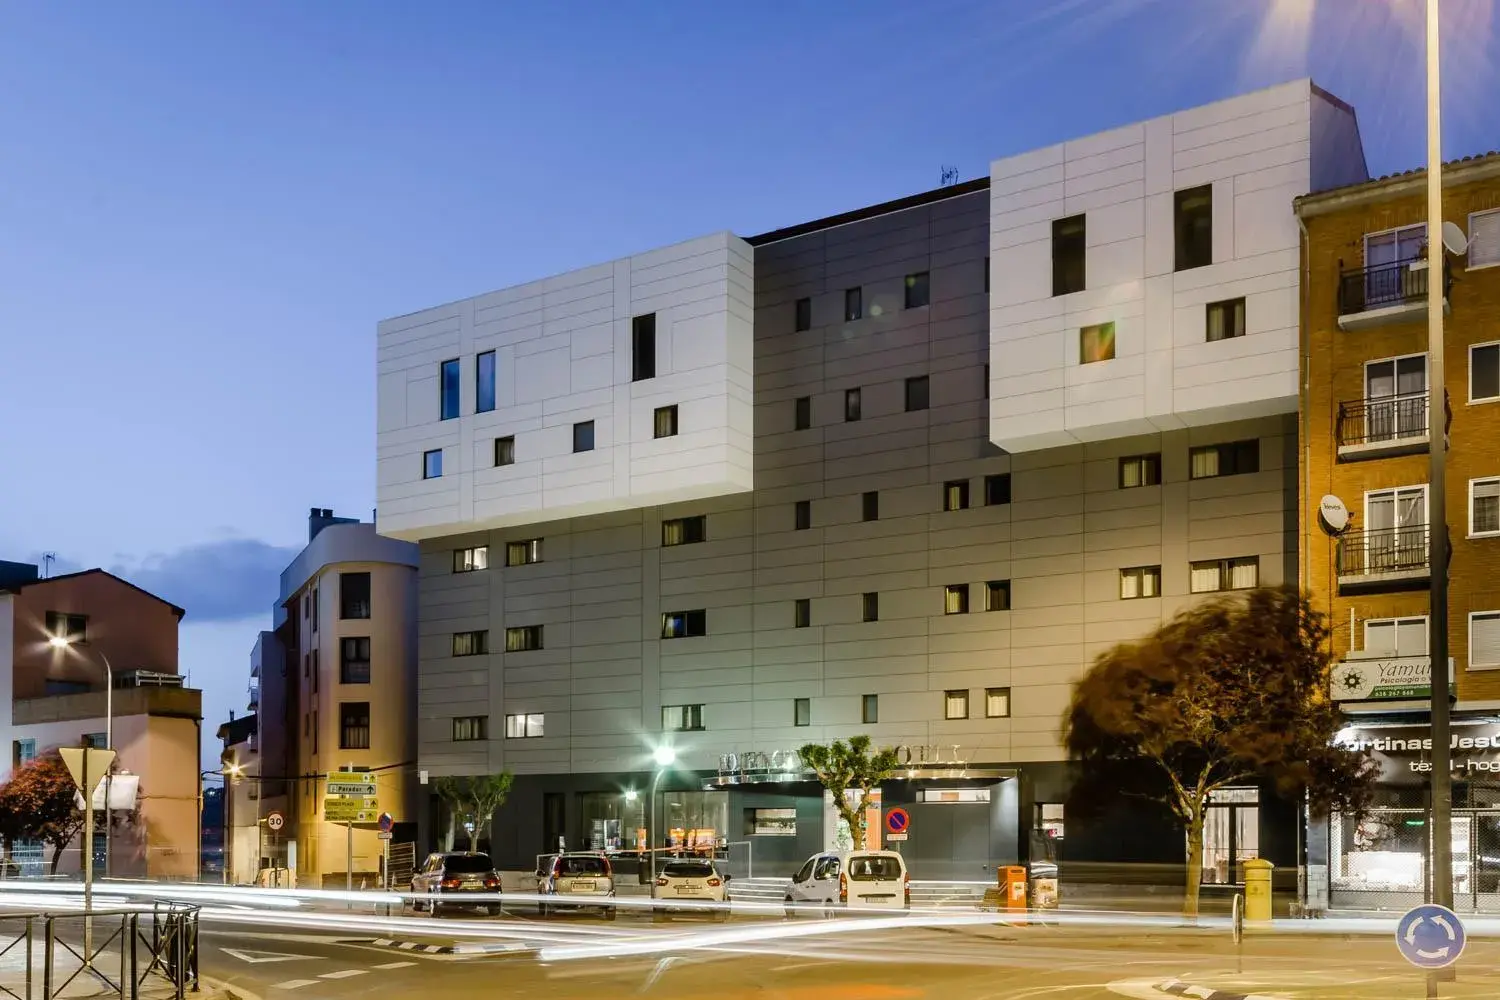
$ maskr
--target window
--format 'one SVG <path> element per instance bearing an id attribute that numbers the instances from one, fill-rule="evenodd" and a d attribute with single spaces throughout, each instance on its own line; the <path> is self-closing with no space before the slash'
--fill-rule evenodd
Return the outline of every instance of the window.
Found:
<path id="1" fill-rule="evenodd" d="M 1150 598 L 1160 595 L 1160 566 L 1124 568 L 1120 570 L 1120 599 Z"/>
<path id="2" fill-rule="evenodd" d="M 849 322 L 861 319 L 863 314 L 862 305 L 862 288 L 855 287 L 845 290 L 844 321 Z"/>
<path id="3" fill-rule="evenodd" d="M 990 291 L 990 257 L 984 258 L 983 277 L 983 289 L 987 295 Z"/>
<path id="4" fill-rule="evenodd" d="M 1259 471 L 1259 439 L 1242 441 L 1194 448 L 1190 450 L 1190 478 L 1195 479 L 1210 478 L 1255 473 Z"/>
<path id="5" fill-rule="evenodd" d="M 340 682 L 344 684 L 369 684 L 371 679 L 371 639 L 367 637 L 343 637 L 340 641 Z"/>
<path id="6" fill-rule="evenodd" d="M 29 763 L 37 757 L 37 742 L 35 738 L 18 739 L 13 742 L 13 766 L 19 767 Z"/>
<path id="7" fill-rule="evenodd" d="M 668 612 L 662 615 L 662 639 L 706 636 L 706 611 L 702 609 L 695 610 Z"/>
<path id="8" fill-rule="evenodd" d="M 794 628 L 805 628 L 810 627 L 810 620 L 811 602 L 809 598 L 795 599 L 794 606 Z"/>
<path id="9" fill-rule="evenodd" d="M 496 404 L 496 351 L 488 351 L 478 355 L 476 359 L 476 412 L 485 412 L 494 411 Z"/>
<path id="10" fill-rule="evenodd" d="M 592 452 L 595 446 L 595 426 L 593 420 L 574 423 L 573 428 L 573 453 Z"/>
<path id="11" fill-rule="evenodd" d="M 1485 667 L 1500 666 L 1500 612 L 1493 611 L 1472 612 L 1469 617 L 1469 667 Z"/>
<path id="12" fill-rule="evenodd" d="M 794 429 L 801 430 L 811 428 L 811 396 L 803 396 L 795 399 Z"/>
<path id="13" fill-rule="evenodd" d="M 945 585 L 944 592 L 944 615 L 967 614 L 969 610 L 969 585 L 965 584 Z"/>
<path id="14" fill-rule="evenodd" d="M 794 331 L 799 332 L 810 330 L 812 323 L 812 301 L 810 297 L 804 297 L 796 300 L 794 307 Z"/>
<path id="15" fill-rule="evenodd" d="M 704 731 L 704 706 L 700 704 L 662 706 L 662 730 L 667 731 Z"/>
<path id="16" fill-rule="evenodd" d="M 348 572 L 339 574 L 340 604 L 340 618 L 345 620 L 358 619 L 367 619 L 371 617 L 371 574 L 367 572 Z"/>
<path id="17" fill-rule="evenodd" d="M 369 703 L 340 703 L 340 749 L 370 749 L 370 716 Z"/>
<path id="18" fill-rule="evenodd" d="M 321 675 L 320 660 L 320 649 L 314 648 L 311 652 L 311 687 L 314 694 L 318 692 L 320 673 Z"/>
<path id="19" fill-rule="evenodd" d="M 985 718 L 1006 718 L 1010 716 L 1010 690 L 1007 686 L 1000 688 L 987 688 L 985 694 Z"/>
<path id="20" fill-rule="evenodd" d="M 745 823 L 744 836 L 796 836 L 796 817 L 797 811 L 795 807 L 781 807 L 777 808 L 748 808 L 744 810 Z M 706 862 L 667 862 L 669 867 L 682 865 L 686 866 L 703 867 L 704 871 L 691 870 L 680 873 L 689 876 L 713 874 L 713 870 Z M 798 699 L 799 704 L 807 699 Z M 801 726 L 807 723 L 796 723 Z"/>
<path id="21" fill-rule="evenodd" d="M 1486 211 L 1471 213 L 1469 217 L 1468 233 L 1467 268 L 1471 270 L 1500 263 L 1500 209 L 1492 209 Z"/>
<path id="22" fill-rule="evenodd" d="M 505 735 L 507 739 L 540 738 L 544 736 L 544 714 L 534 713 L 532 714 L 521 714 L 507 715 L 505 721 Z"/>
<path id="23" fill-rule="evenodd" d="M 1008 579 L 998 581 L 988 581 L 985 585 L 986 589 L 985 611 L 1010 611 L 1011 583 Z"/>
<path id="24" fill-rule="evenodd" d="M 440 367 L 440 419 L 445 420 L 459 417 L 460 399 L 460 360 L 452 359 L 443 362 Z"/>
<path id="25" fill-rule="evenodd" d="M 930 277 L 929 272 L 921 272 L 906 275 L 904 283 L 904 308 L 909 309 L 921 308 L 930 305 Z"/>
<path id="26" fill-rule="evenodd" d="M 879 601 L 877 592 L 867 592 L 862 595 L 862 619 L 866 622 L 879 621 Z"/>
<path id="27" fill-rule="evenodd" d="M 969 718 L 969 692 L 965 690 L 947 690 L 945 694 L 944 702 L 945 708 L 945 719 L 952 720 Z"/>
<path id="28" fill-rule="evenodd" d="M 505 630 L 506 646 L 505 652 L 516 652 L 540 650 L 544 648 L 543 625 L 526 625 L 528 626 L 509 627 Z"/>
<path id="29" fill-rule="evenodd" d="M 705 542 L 706 538 L 706 515 L 667 520 L 662 523 L 662 546 L 672 546 Z"/>
<path id="30" fill-rule="evenodd" d="M 1427 513 L 1425 485 L 1368 492 L 1365 496 L 1365 524 L 1367 544 L 1366 558 L 1372 571 L 1385 570 L 1416 557 L 1425 565 Z"/>
<path id="31" fill-rule="evenodd" d="M 905 408 L 907 412 L 925 410 L 929 408 L 929 376 L 908 377 L 905 381 Z"/>
<path id="32" fill-rule="evenodd" d="M 632 381 L 639 381 L 654 378 L 656 374 L 656 317 L 654 313 L 632 317 Z"/>
<path id="33" fill-rule="evenodd" d="M 1475 535 L 1489 535 L 1500 534 L 1500 477 L 1470 480 L 1470 534 Z"/>
<path id="34" fill-rule="evenodd" d="M 1204 593 L 1217 591 L 1250 589 L 1258 586 L 1258 556 L 1219 560 L 1199 561 L 1190 564 L 1190 589 L 1192 593 Z"/>
<path id="35" fill-rule="evenodd" d="M 451 737 L 453 742 L 483 741 L 487 739 L 488 716 L 470 716 L 452 718 Z"/>
<path id="36" fill-rule="evenodd" d="M 1113 322 L 1101 323 L 1080 328 L 1080 364 L 1087 364 L 1115 359 L 1115 326 Z"/>
<path id="37" fill-rule="evenodd" d="M 1206 338 L 1210 343 L 1244 336 L 1246 331 L 1245 308 L 1245 298 L 1209 303 L 1206 308 Z"/>
<path id="38" fill-rule="evenodd" d="M 108 741 L 108 734 L 105 732 L 96 732 L 90 733 L 82 734 L 80 741 L 86 747 L 97 749 L 107 749 L 106 745 Z"/>
<path id="39" fill-rule="evenodd" d="M 654 412 L 654 437 L 659 439 L 678 435 L 678 406 L 674 405 L 656 408 Z"/>
<path id="40" fill-rule="evenodd" d="M 488 546 L 477 546 L 453 551 L 453 573 L 460 573 L 488 569 Z"/>
<path id="41" fill-rule="evenodd" d="M 542 539 L 533 539 L 512 541 L 507 543 L 506 552 L 506 565 L 511 567 L 538 563 L 542 561 Z"/>
<path id="42" fill-rule="evenodd" d="M 497 467 L 515 464 L 515 440 L 514 436 L 497 437 L 494 442 L 494 465 Z"/>
<path id="43" fill-rule="evenodd" d="M 66 640 L 70 643 L 87 643 L 87 632 L 88 616 L 49 611 L 45 615 L 45 625 L 48 636 Z"/>
<path id="44" fill-rule="evenodd" d="M 312 610 L 311 625 L 311 631 L 315 636 L 319 630 L 321 604 L 320 603 L 320 588 L 315 585 L 311 591 L 311 606 Z M 348 617 L 357 617 L 368 618 L 369 614 L 367 609 L 363 615 L 356 614 Z M 318 650 L 313 649 L 315 657 Z"/>
<path id="45" fill-rule="evenodd" d="M 879 519 L 879 496 L 878 491 L 868 491 L 862 494 L 862 521 L 874 521 Z"/>
<path id="46" fill-rule="evenodd" d="M 1491 344 L 1475 345 L 1470 348 L 1470 398 L 1472 402 L 1500 400 L 1500 342 Z"/>
<path id="47" fill-rule="evenodd" d="M 810 726 L 810 698 L 796 698 L 794 701 L 794 726 L 799 727 L 805 727 Z"/>
<path id="48" fill-rule="evenodd" d="M 1160 462 L 1160 454 L 1127 457 L 1119 459 L 1119 484 L 1122 489 L 1157 485 L 1161 483 Z"/>
<path id="49" fill-rule="evenodd" d="M 473 630 L 471 631 L 457 632 L 452 635 L 451 655 L 457 657 L 461 656 L 482 655 L 488 654 L 488 630 Z"/>
<path id="50" fill-rule="evenodd" d="M 1083 291 L 1086 283 L 1086 227 L 1084 214 L 1052 221 L 1052 253 L 1053 257 L 1052 294 L 1058 296 Z"/>
<path id="51" fill-rule="evenodd" d="M 846 423 L 861 420 L 861 388 L 852 388 L 845 391 L 844 419 Z"/>
<path id="52" fill-rule="evenodd" d="M 809 500 L 795 501 L 794 508 L 794 530 L 808 530 L 811 526 L 811 504 Z"/>
<path id="53" fill-rule="evenodd" d="M 1174 193 L 1175 270 L 1180 271 L 1212 264 L 1212 185 L 1206 185 Z"/>
<path id="54" fill-rule="evenodd" d="M 943 488 L 943 510 L 948 511 L 967 509 L 969 505 L 969 480 L 946 481 Z"/>
<path id="55" fill-rule="evenodd" d="M 443 453 L 441 449 L 434 449 L 423 452 L 423 479 L 440 478 L 443 474 Z"/>
<path id="56" fill-rule="evenodd" d="M 1011 477 L 1009 473 L 987 475 L 984 480 L 985 488 L 985 505 L 1002 505 L 1011 503 Z"/>
<path id="57" fill-rule="evenodd" d="M 1369 619 L 1365 623 L 1364 651 L 1369 654 L 1399 657 L 1427 656 L 1428 652 L 1429 625 L 1427 616 L 1404 618 Z"/>
<path id="58" fill-rule="evenodd" d="M 862 696 L 862 724 L 874 724 L 878 723 L 878 695 L 874 694 L 866 694 Z"/>

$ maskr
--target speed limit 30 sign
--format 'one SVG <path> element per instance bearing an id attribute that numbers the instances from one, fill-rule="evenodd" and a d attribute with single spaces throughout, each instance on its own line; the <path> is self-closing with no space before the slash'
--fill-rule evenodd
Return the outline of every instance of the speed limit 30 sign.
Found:
<path id="1" fill-rule="evenodd" d="M 274 832 L 282 830 L 285 824 L 285 817 L 280 811 L 270 811 L 266 817 L 266 824 L 268 829 Z"/>

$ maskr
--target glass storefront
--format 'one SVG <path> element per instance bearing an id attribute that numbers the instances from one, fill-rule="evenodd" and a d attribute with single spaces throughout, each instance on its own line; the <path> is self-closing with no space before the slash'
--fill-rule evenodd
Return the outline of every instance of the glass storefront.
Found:
<path id="1" fill-rule="evenodd" d="M 1211 793 L 1204 816 L 1203 843 L 1204 852 L 1202 878 L 1202 884 L 1237 884 L 1243 881 L 1239 863 L 1259 856 L 1259 790 L 1253 787 L 1229 787 Z"/>
<path id="2" fill-rule="evenodd" d="M 581 794 L 580 799 L 582 822 L 582 844 L 584 849 L 611 852 L 639 850 L 642 845 L 641 840 L 646 823 L 644 795 L 627 792 L 596 792 Z"/>
<path id="3" fill-rule="evenodd" d="M 690 853 L 711 852 L 728 841 L 728 793 L 721 791 L 670 791 L 659 793 L 658 822 L 665 840 L 664 846 Z"/>

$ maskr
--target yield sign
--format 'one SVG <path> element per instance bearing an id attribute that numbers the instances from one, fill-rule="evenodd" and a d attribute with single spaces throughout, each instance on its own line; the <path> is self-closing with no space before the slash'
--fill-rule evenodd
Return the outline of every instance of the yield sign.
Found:
<path id="1" fill-rule="evenodd" d="M 59 748 L 59 753 L 62 757 L 75 783 L 87 798 L 92 798 L 94 791 L 105 776 L 116 757 L 116 751 L 89 747 L 90 748 Z M 89 787 L 83 788 L 86 774 Z"/>
<path id="2" fill-rule="evenodd" d="M 222 952 L 250 964 L 265 964 L 296 960 L 310 959 L 316 957 L 307 955 L 248 950 L 221 948 Z"/>

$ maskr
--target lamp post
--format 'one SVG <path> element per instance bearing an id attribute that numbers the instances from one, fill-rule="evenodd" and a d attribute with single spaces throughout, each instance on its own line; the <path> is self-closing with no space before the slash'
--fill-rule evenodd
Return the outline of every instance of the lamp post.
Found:
<path id="1" fill-rule="evenodd" d="M 657 856 L 655 842 L 657 835 L 657 807 L 659 782 L 666 771 L 676 760 L 675 750 L 668 746 L 660 746 L 653 753 L 653 759 L 656 765 L 656 769 L 651 788 L 650 817 L 650 834 L 648 845 L 651 862 L 650 868 L 652 885 L 654 885 L 657 873 Z"/>
<path id="2" fill-rule="evenodd" d="M 234 838 L 233 815 L 234 783 L 243 774 L 243 770 L 237 762 L 225 761 L 222 773 L 224 794 L 224 814 L 223 818 L 225 845 L 224 868 L 224 885 L 235 884 L 233 880 Z"/>
<path id="3" fill-rule="evenodd" d="M 111 877 L 112 872 L 112 782 L 113 766 L 104 778 L 105 788 L 106 851 L 105 862 L 105 878 Z M 100 650 L 95 650 L 96 654 L 106 673 L 106 750 L 113 750 L 112 733 L 113 670 L 107 656 Z M 47 640 L 51 646 L 58 649 L 70 649 L 76 644 L 71 637 L 54 635 Z M 86 849 L 92 852 L 93 844 L 87 844 Z"/>

